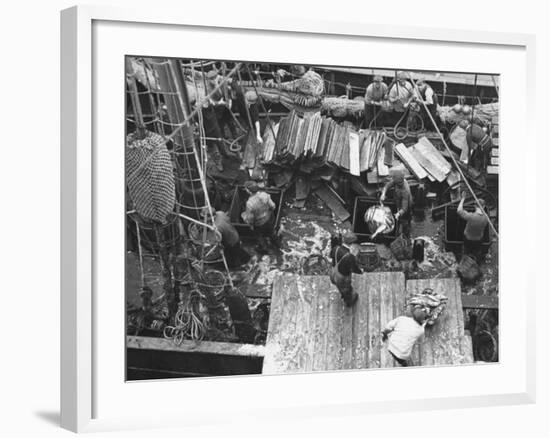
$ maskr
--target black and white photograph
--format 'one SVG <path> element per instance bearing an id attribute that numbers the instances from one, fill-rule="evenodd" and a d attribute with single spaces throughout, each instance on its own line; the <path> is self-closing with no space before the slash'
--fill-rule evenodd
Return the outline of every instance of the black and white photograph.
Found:
<path id="1" fill-rule="evenodd" d="M 126 380 L 136 380 L 418 367 L 461 366 L 499 362 L 499 74 L 409 69 L 406 65 L 380 66 L 300 65 L 241 60 L 164 58 L 132 55 L 125 58 L 125 126 L 126 242 L 125 263 L 125 303 Z"/>

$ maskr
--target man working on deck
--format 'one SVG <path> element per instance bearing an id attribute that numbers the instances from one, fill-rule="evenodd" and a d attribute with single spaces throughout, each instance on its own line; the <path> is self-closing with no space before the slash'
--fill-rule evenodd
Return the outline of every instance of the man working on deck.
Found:
<path id="1" fill-rule="evenodd" d="M 393 109 L 395 121 L 396 123 L 398 121 L 414 99 L 415 95 L 412 84 L 407 79 L 407 74 L 402 71 L 397 73 L 395 82 L 390 87 L 388 93 L 388 100 L 391 104 Z"/>
<path id="2" fill-rule="evenodd" d="M 484 212 L 485 202 L 483 199 L 479 199 L 479 205 L 476 204 L 474 212 L 467 212 L 464 208 L 464 204 L 466 197 L 466 193 L 463 192 L 457 211 L 458 215 L 466 221 L 466 224 L 463 235 L 464 249 L 464 253 L 472 256 L 478 260 L 482 242 L 488 222 L 488 219 Z"/>
<path id="3" fill-rule="evenodd" d="M 435 128 L 428 114 L 428 111 L 438 127 L 439 125 L 439 116 L 437 112 L 438 101 L 438 97 L 430 85 L 427 84 L 424 79 L 419 79 L 416 84 L 418 88 L 420 95 L 416 97 L 425 104 L 420 103 L 421 108 L 421 112 L 425 129 L 430 127 Z"/>
<path id="4" fill-rule="evenodd" d="M 493 146 L 491 138 L 482 127 L 475 123 L 471 123 L 467 120 L 462 120 L 459 124 L 459 126 L 466 131 L 466 139 L 469 150 L 469 162 L 473 168 L 484 173 L 486 169 L 489 158 L 490 151 Z"/>
<path id="5" fill-rule="evenodd" d="M 223 137 L 226 135 L 225 128 L 228 127 L 233 138 L 237 138 L 237 131 L 234 123 L 232 114 L 230 109 L 232 105 L 230 94 L 226 82 L 220 88 L 211 95 L 209 100 L 214 109 L 219 128 Z M 222 78 L 219 74 L 218 70 L 214 68 L 206 74 L 207 79 L 206 83 L 207 87 L 207 92 L 210 93 L 220 85 Z"/>
<path id="6" fill-rule="evenodd" d="M 231 222 L 229 217 L 225 212 L 212 210 L 213 216 L 213 220 L 210 213 L 210 209 L 206 206 L 201 213 L 207 223 L 213 223 L 219 235 L 225 254 L 228 267 L 232 268 L 240 266 L 245 263 L 250 259 L 250 255 L 245 250 L 241 248 L 241 240 L 238 232 Z"/>
<path id="7" fill-rule="evenodd" d="M 352 273 L 362 273 L 357 263 L 357 257 L 360 248 L 357 242 L 357 236 L 353 233 L 347 233 L 343 238 L 343 243 L 332 248 L 332 261 L 333 267 L 330 276 L 330 280 L 338 289 L 347 307 L 351 307 L 358 301 L 358 294 L 352 290 Z"/>
<path id="8" fill-rule="evenodd" d="M 388 350 L 390 354 L 397 363 L 403 367 L 413 365 L 410 361 L 411 355 L 415 344 L 424 334 L 424 330 L 428 316 L 424 310 L 416 308 L 412 312 L 412 316 L 399 316 L 388 323 L 382 332 L 382 341 L 388 340 Z"/>
<path id="9" fill-rule="evenodd" d="M 411 192 L 408 184 L 404 177 L 404 173 L 400 170 L 395 170 L 392 175 L 392 179 L 384 186 L 379 201 L 384 202 L 386 198 L 387 191 L 392 188 L 394 189 L 393 197 L 398 210 L 395 215 L 395 219 L 400 224 L 401 232 L 406 238 L 410 238 L 411 226 L 411 213 L 413 200 Z"/>
<path id="10" fill-rule="evenodd" d="M 381 75 L 375 75 L 372 83 L 367 86 L 365 97 L 364 124 L 365 129 L 369 129 L 371 122 L 374 127 L 384 125 L 382 106 L 382 104 L 385 100 L 386 95 L 388 91 L 388 86 L 384 83 Z"/>
<path id="11" fill-rule="evenodd" d="M 260 189 L 257 183 L 253 181 L 246 181 L 244 187 L 249 196 L 246 204 L 246 208 L 241 216 L 245 222 L 250 226 L 257 240 L 258 244 L 257 248 L 260 253 L 267 253 L 267 247 L 266 238 L 270 240 L 272 244 L 278 247 L 279 243 L 275 231 L 275 218 L 274 211 L 276 206 L 271 197 L 268 193 Z"/>

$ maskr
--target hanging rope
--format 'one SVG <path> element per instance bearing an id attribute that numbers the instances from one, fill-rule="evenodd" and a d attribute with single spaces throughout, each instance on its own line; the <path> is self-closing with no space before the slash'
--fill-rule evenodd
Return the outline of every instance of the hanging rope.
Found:
<path id="1" fill-rule="evenodd" d="M 495 227 L 488 215 L 482 207 L 479 200 L 461 169 L 456 160 L 450 148 L 444 138 L 437 125 L 435 121 L 423 100 L 420 100 L 431 121 L 444 145 L 456 168 L 478 206 L 483 213 L 483 214 L 487 219 L 490 226 L 495 235 L 499 237 L 498 232 Z M 410 79 L 416 91 L 420 96 L 420 92 L 416 83 L 411 77 Z"/>
<path id="2" fill-rule="evenodd" d="M 139 220 L 135 219 L 134 220 L 136 227 L 137 236 L 138 250 L 139 262 L 140 270 L 141 284 L 142 288 L 145 287 L 145 280 L 143 264 L 143 257 L 141 241 L 141 233 L 138 221 Z"/>
<path id="3" fill-rule="evenodd" d="M 277 137 L 274 131 L 273 125 L 269 116 L 269 114 L 265 107 L 263 103 L 263 100 L 261 99 L 255 84 L 253 83 L 253 87 L 262 108 L 262 109 L 266 115 L 267 121 L 274 139 L 276 140 Z M 245 64 L 249 75 L 251 75 L 250 68 L 248 64 Z"/>

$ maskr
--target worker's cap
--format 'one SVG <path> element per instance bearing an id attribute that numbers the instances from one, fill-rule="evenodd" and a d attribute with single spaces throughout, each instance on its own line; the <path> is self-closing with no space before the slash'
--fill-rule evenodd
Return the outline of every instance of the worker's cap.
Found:
<path id="1" fill-rule="evenodd" d="M 349 245 L 354 243 L 358 241 L 358 238 L 356 234 L 352 232 L 347 232 L 343 237 L 342 239 L 343 243 Z"/>
<path id="2" fill-rule="evenodd" d="M 396 169 L 391 172 L 392 178 L 392 180 L 396 183 L 401 183 L 404 181 L 405 177 L 403 171 L 398 169 Z"/>
<path id="3" fill-rule="evenodd" d="M 373 81 L 376 82 L 381 82 L 383 81 L 383 77 L 380 75 L 376 75 L 373 77 Z"/>
<path id="4" fill-rule="evenodd" d="M 257 102 L 258 98 L 257 92 L 250 90 L 245 93 L 245 97 L 246 101 L 252 104 Z"/>
<path id="5" fill-rule="evenodd" d="M 398 71 L 397 74 L 397 79 L 400 80 L 407 80 L 408 78 L 408 74 L 404 71 Z"/>
<path id="6" fill-rule="evenodd" d="M 463 129 L 464 129 L 468 128 L 469 124 L 469 121 L 467 120 L 461 120 L 459 123 L 459 127 Z"/>
<path id="7" fill-rule="evenodd" d="M 218 75 L 218 71 L 215 68 L 207 72 L 206 77 L 211 80 L 215 79 Z"/>
<path id="8" fill-rule="evenodd" d="M 244 188 L 248 191 L 252 193 L 255 193 L 259 191 L 259 187 L 257 183 L 249 180 L 244 183 Z"/>
<path id="9" fill-rule="evenodd" d="M 483 210 L 486 206 L 486 203 L 484 199 L 478 198 L 479 204 L 479 208 L 480 206 Z"/>
<path id="10" fill-rule="evenodd" d="M 427 85 L 425 79 L 423 78 L 418 78 L 416 82 L 417 86 L 420 87 Z"/>

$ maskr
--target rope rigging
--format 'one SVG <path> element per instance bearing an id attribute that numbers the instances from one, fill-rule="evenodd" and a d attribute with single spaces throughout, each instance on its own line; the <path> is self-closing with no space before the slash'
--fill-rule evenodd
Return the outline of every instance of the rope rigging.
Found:
<path id="1" fill-rule="evenodd" d="M 436 131 L 444 145 L 456 169 L 459 173 L 462 179 L 476 203 L 486 218 L 492 230 L 498 239 L 499 235 L 495 227 L 493 223 L 486 212 L 481 205 L 478 198 L 475 193 L 456 160 L 450 148 L 444 138 L 437 124 L 432 115 L 428 109 L 426 103 L 421 99 L 420 101 L 428 115 Z M 420 96 L 420 92 L 417 85 L 416 81 L 410 77 L 410 79 L 416 91 Z"/>

